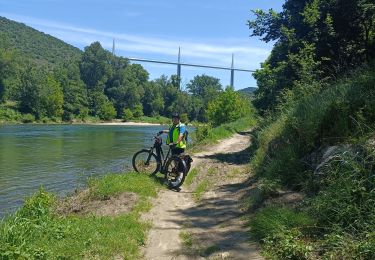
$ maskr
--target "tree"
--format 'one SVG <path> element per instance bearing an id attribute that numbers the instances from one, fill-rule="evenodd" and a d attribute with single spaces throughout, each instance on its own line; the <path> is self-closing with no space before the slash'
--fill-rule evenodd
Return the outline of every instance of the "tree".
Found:
<path id="1" fill-rule="evenodd" d="M 132 119 L 133 119 L 133 114 L 131 110 L 127 108 L 125 108 L 123 112 L 123 119 L 124 121 L 128 121 Z"/>
<path id="2" fill-rule="evenodd" d="M 116 111 L 113 105 L 110 101 L 109 102 L 108 100 L 101 104 L 98 110 L 97 115 L 98 115 L 100 119 L 105 120 L 110 120 L 116 117 Z"/>
<path id="3" fill-rule="evenodd" d="M 201 98 L 206 101 L 210 100 L 211 99 L 221 91 L 222 91 L 222 86 L 219 79 L 209 76 L 203 74 L 203 75 L 199 76 L 195 76 L 187 85 L 187 89 L 190 94 L 192 94 L 192 96 Z"/>
<path id="4" fill-rule="evenodd" d="M 76 116 L 80 115 L 83 108 L 88 107 L 88 102 L 86 85 L 84 83 L 80 78 L 80 73 L 78 65 L 79 64 L 71 63 L 69 64 L 65 64 L 55 70 L 55 76 L 61 84 L 63 90 L 64 98 L 63 110 L 64 110 L 63 116 L 63 120 L 72 120 Z"/>
<path id="5" fill-rule="evenodd" d="M 207 117 L 205 112 L 207 108 L 208 103 L 214 99 L 222 90 L 222 86 L 219 79 L 210 76 L 204 75 L 199 76 L 195 76 L 187 85 L 188 94 L 189 92 L 195 100 L 195 103 L 200 105 L 197 107 L 193 108 L 194 112 L 193 113 L 199 121 L 203 121 L 203 122 L 207 121 Z M 201 102 L 197 101 L 201 99 Z"/>
<path id="6" fill-rule="evenodd" d="M 140 104 L 144 94 L 144 89 L 147 84 L 148 78 L 148 72 L 141 66 L 137 64 L 134 64 L 125 66 L 114 72 L 114 76 L 110 79 L 108 81 L 106 85 L 106 90 L 105 92 L 108 97 L 114 104 L 118 115 L 122 117 L 123 109 L 127 107 L 134 110 L 136 106 Z"/>
<path id="7" fill-rule="evenodd" d="M 283 6 L 283 10 L 279 14 L 271 9 L 267 12 L 260 10 L 253 11 L 256 19 L 248 22 L 249 27 L 252 31 L 252 36 L 257 36 L 267 42 L 272 41 L 276 42 L 270 56 L 262 65 L 261 69 L 255 72 L 254 76 L 257 80 L 259 89 L 257 93 L 255 105 L 263 111 L 274 110 L 278 104 L 283 103 L 283 95 L 303 85 L 310 85 L 314 81 L 325 81 L 336 77 L 361 64 L 374 58 L 375 54 L 375 3 L 371 0 L 344 0 L 340 1 L 308 0 L 287 0 Z M 294 98 L 301 98 L 304 93 L 300 91 Z"/>
<path id="8" fill-rule="evenodd" d="M 42 69 L 36 70 L 32 65 L 28 65 L 21 75 L 21 84 L 18 92 L 17 101 L 19 101 L 20 111 L 26 113 L 32 113 L 38 120 L 46 116 L 51 117 L 60 117 L 63 112 L 62 105 L 63 107 L 63 92 L 59 82 L 55 79 L 53 75 Z"/>
<path id="9" fill-rule="evenodd" d="M 158 115 L 163 112 L 164 106 L 164 100 L 162 95 L 162 91 L 161 87 L 156 84 L 154 83 L 156 82 L 150 82 L 147 84 L 145 84 L 144 89 L 144 95 L 142 99 L 143 111 L 146 116 L 154 116 Z"/>
<path id="10" fill-rule="evenodd" d="M 6 100 L 14 87 L 14 80 L 16 82 L 19 59 L 19 57 L 11 47 L 10 41 L 5 33 L 0 33 L 0 40 L 1 38 L 0 45 L 0 103 Z"/>
<path id="11" fill-rule="evenodd" d="M 251 113 L 253 113 L 250 108 L 250 101 L 244 99 L 231 87 L 227 87 L 225 91 L 221 93 L 214 99 L 208 104 L 207 114 L 210 122 L 215 126 L 234 121 Z"/>
<path id="12" fill-rule="evenodd" d="M 103 49 L 99 42 L 93 42 L 90 46 L 86 47 L 84 52 L 79 66 L 82 80 L 84 81 L 88 88 L 92 89 L 100 85 L 104 86 L 103 84 L 99 84 L 99 82 L 105 83 L 112 75 L 111 58 L 111 54 L 107 51 Z"/>

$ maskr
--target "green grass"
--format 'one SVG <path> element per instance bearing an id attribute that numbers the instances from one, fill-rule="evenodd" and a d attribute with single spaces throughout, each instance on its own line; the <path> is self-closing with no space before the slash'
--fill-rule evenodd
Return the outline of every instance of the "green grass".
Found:
<path id="1" fill-rule="evenodd" d="M 300 228 L 314 225 L 310 217 L 305 213 L 297 212 L 291 209 L 285 208 L 275 207 L 271 206 L 271 207 L 264 208 L 258 211 L 254 218 L 250 220 L 251 232 L 257 240 L 262 240 L 268 237 L 272 237 L 285 230 L 289 230 L 295 228 Z"/>
<path id="2" fill-rule="evenodd" d="M 139 257 L 139 247 L 144 245 L 147 231 L 151 225 L 140 220 L 140 213 L 150 209 L 149 198 L 156 196 L 158 190 L 161 186 L 158 182 L 144 175 L 130 173 L 119 175 L 108 175 L 101 179 L 92 179 L 89 183 L 91 199 L 105 199 L 122 192 L 134 192 L 138 194 L 139 199 L 136 205 L 130 213 L 111 217 L 100 217 L 92 215 L 73 215 L 65 216 L 54 214 L 58 202 L 53 195 L 41 190 L 26 201 L 23 207 L 0 223 L 0 259 L 78 259 L 85 258 L 112 259 L 116 257 L 122 257 L 126 259 L 134 259 Z"/>
<path id="3" fill-rule="evenodd" d="M 193 168 L 193 169 L 189 171 L 188 175 L 186 176 L 184 184 L 189 187 L 190 186 L 191 186 L 195 178 L 198 176 L 199 172 L 197 168 Z"/>
<path id="4" fill-rule="evenodd" d="M 144 174 L 141 174 L 134 172 L 123 174 L 115 174 L 107 175 L 101 178 L 95 178 L 89 180 L 88 185 L 90 189 L 90 195 L 97 199 L 106 199 L 113 195 L 115 195 L 125 191 L 129 192 L 133 192 L 145 197 L 156 197 L 157 193 L 157 189 L 154 188 L 161 184 L 154 179 Z"/>
<path id="5" fill-rule="evenodd" d="M 191 135 L 194 141 L 193 145 L 189 147 L 190 150 L 195 151 L 199 151 L 202 146 L 212 144 L 218 141 L 229 137 L 236 133 L 241 132 L 247 130 L 256 125 L 256 120 L 254 116 L 250 116 L 252 117 L 247 117 L 239 119 L 234 122 L 224 124 L 214 128 L 210 127 L 210 125 L 205 125 L 197 126 L 196 131 Z"/>
<path id="6" fill-rule="evenodd" d="M 183 246 L 187 248 L 192 248 L 193 244 L 193 239 L 192 234 L 186 231 L 183 231 L 179 233 L 179 236 L 182 241 Z"/>
<path id="7" fill-rule="evenodd" d="M 258 177 L 267 180 L 265 187 L 260 187 L 264 193 L 273 193 L 281 185 L 290 189 L 302 190 L 308 192 L 309 196 L 302 206 L 303 211 L 308 213 L 316 224 L 306 229 L 307 219 L 300 212 L 276 208 L 267 208 L 259 211 L 251 225 L 255 236 L 263 241 L 267 256 L 271 258 L 288 259 L 292 258 L 299 259 L 308 258 L 313 250 L 323 259 L 375 259 L 375 236 L 373 230 L 375 215 L 373 204 L 375 200 L 373 172 L 375 168 L 375 154 L 374 147 L 369 147 L 368 140 L 372 138 L 375 131 L 375 71 L 373 66 L 355 72 L 320 91 L 288 104 L 276 120 L 264 126 L 258 131 L 255 142 L 258 148 L 251 162 L 251 166 Z M 343 150 L 334 156 L 333 160 L 322 168 L 323 173 L 319 178 L 313 174 L 314 169 L 307 160 L 312 158 L 324 148 L 330 146 L 342 146 Z"/>
<path id="8" fill-rule="evenodd" d="M 290 105 L 278 116 L 276 121 L 266 126 L 258 133 L 257 140 L 258 149 L 252 161 L 252 165 L 257 173 L 270 179 L 279 178 L 283 184 L 293 188 L 300 187 L 309 177 L 306 165 L 300 159 L 321 147 L 334 145 L 342 143 L 352 143 L 368 133 L 373 132 L 375 128 L 375 91 L 373 87 L 375 80 L 375 72 L 373 68 L 365 70 L 359 70 L 350 77 L 343 79 L 328 87 L 324 91 L 310 95 Z"/>
<path id="9" fill-rule="evenodd" d="M 200 182 L 194 191 L 193 195 L 193 199 L 197 202 L 199 202 L 201 199 L 203 195 L 207 190 L 210 184 L 208 180 L 202 180 L 204 181 Z"/>

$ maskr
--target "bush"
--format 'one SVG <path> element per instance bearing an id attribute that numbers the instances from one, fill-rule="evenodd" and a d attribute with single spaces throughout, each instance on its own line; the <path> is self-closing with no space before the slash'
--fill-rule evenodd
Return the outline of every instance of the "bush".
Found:
<path id="1" fill-rule="evenodd" d="M 321 92 L 315 92 L 296 101 L 291 101 L 278 115 L 274 115 L 275 120 L 258 131 L 256 142 L 258 148 L 252 160 L 252 166 L 259 177 L 281 181 L 283 185 L 297 189 L 304 189 L 309 192 L 310 198 L 305 205 L 305 209 L 318 224 L 305 231 L 303 222 L 290 226 L 285 224 L 278 210 L 260 211 L 253 224 L 256 235 L 261 239 L 265 237 L 266 250 L 273 257 L 281 259 L 290 258 L 300 259 L 306 257 L 310 251 L 304 241 L 308 241 L 320 257 L 328 259 L 373 259 L 375 254 L 373 226 L 375 225 L 375 180 L 373 175 L 375 167 L 374 147 L 369 149 L 360 141 L 373 134 L 375 126 L 375 70 L 371 68 L 358 71 L 349 77 L 341 80 L 335 84 L 324 88 Z M 342 144 L 351 144 L 340 154 L 331 157 L 330 162 L 320 169 L 321 174 L 319 177 L 312 174 L 320 158 L 314 158 L 322 148 Z M 293 223 L 295 216 L 286 222 Z"/>
<path id="2" fill-rule="evenodd" d="M 303 231 L 313 225 L 314 221 L 305 213 L 286 208 L 272 207 L 262 208 L 255 216 L 254 219 L 250 221 L 251 231 L 255 238 L 262 241 L 266 255 L 274 259 L 308 259 L 312 252 L 313 246 L 309 243 L 305 242 Z"/>
<path id="3" fill-rule="evenodd" d="M 358 151 L 352 153 L 347 151 L 334 157 L 336 158 L 323 168 L 324 176 L 320 184 L 320 190 L 317 196 L 312 200 L 310 208 L 311 215 L 317 219 L 320 226 L 323 226 L 329 230 L 337 228 L 347 233 L 355 235 L 372 230 L 375 223 L 375 209 L 374 205 L 375 199 L 375 182 L 374 173 L 375 167 L 373 158 Z"/>
<path id="4" fill-rule="evenodd" d="M 186 124 L 187 124 L 189 120 L 188 119 L 188 114 L 184 113 L 182 114 L 181 115 L 181 122 L 185 123 Z"/>
<path id="5" fill-rule="evenodd" d="M 229 86 L 225 91 L 219 94 L 216 98 L 211 101 L 208 105 L 207 113 L 209 121 L 212 122 L 213 126 L 218 126 L 224 123 L 232 122 L 236 120 L 245 116 L 249 116 L 255 112 L 251 107 L 250 101 L 244 99 L 236 92 Z"/>
<path id="6" fill-rule="evenodd" d="M 133 119 L 133 114 L 131 110 L 127 108 L 124 108 L 123 113 L 123 119 L 125 122 L 130 120 Z"/>
<path id="7" fill-rule="evenodd" d="M 202 145 L 216 142 L 221 139 L 229 137 L 235 133 L 247 130 L 255 125 L 256 121 L 255 117 L 249 116 L 251 117 L 246 117 L 238 119 L 234 122 L 223 124 L 218 127 L 212 128 L 211 125 L 202 125 L 198 126 L 194 132 L 192 133 L 192 137 L 194 141 L 193 145 Z"/>
<path id="8" fill-rule="evenodd" d="M 138 118 L 142 116 L 143 116 L 143 108 L 141 104 L 137 105 L 136 105 L 132 112 L 133 112 L 133 116 L 136 118 Z"/>
<path id="9" fill-rule="evenodd" d="M 257 141 L 259 148 L 253 160 L 253 165 L 257 174 L 261 176 L 280 178 L 283 184 L 293 188 L 301 188 L 303 182 L 309 178 L 310 169 L 301 159 L 320 147 L 332 145 L 355 139 L 374 130 L 375 124 L 375 90 L 373 86 L 375 79 L 375 73 L 373 69 L 357 71 L 352 77 L 340 81 L 321 92 L 307 96 L 296 103 L 292 103 L 279 115 L 275 121 L 267 126 L 259 132 Z"/>
<path id="10" fill-rule="evenodd" d="M 313 253 L 313 247 L 308 243 L 304 239 L 303 235 L 297 230 L 286 230 L 276 234 L 271 237 L 269 237 L 264 240 L 265 244 L 266 256 L 275 259 L 292 259 L 296 260 L 307 259 L 313 259 L 312 251 Z"/>
<path id="11" fill-rule="evenodd" d="M 103 104 L 102 104 L 98 113 L 98 116 L 103 120 L 110 120 L 116 117 L 116 111 L 112 103 L 108 101 Z"/>
<path id="12" fill-rule="evenodd" d="M 79 109 L 79 113 L 78 118 L 82 120 L 83 122 L 89 115 L 89 109 L 86 107 L 82 107 Z"/>
<path id="13" fill-rule="evenodd" d="M 0 106 L 0 120 L 3 121 L 7 122 L 14 121 L 19 121 L 22 116 L 21 113 L 13 109 Z"/>
<path id="14" fill-rule="evenodd" d="M 302 212 L 297 212 L 291 209 L 286 208 L 272 207 L 268 207 L 260 210 L 259 211 L 254 218 L 250 223 L 252 233 L 256 239 L 260 240 L 264 240 L 265 238 L 274 236 L 278 234 L 283 231 L 288 230 L 295 228 L 302 228 L 307 227 L 313 225 L 312 219 L 306 214 Z"/>
<path id="15" fill-rule="evenodd" d="M 198 142 L 202 141 L 203 140 L 208 137 L 210 132 L 211 132 L 212 127 L 209 125 L 202 125 L 197 127 L 194 133 L 195 135 L 195 141 Z"/>
<path id="16" fill-rule="evenodd" d="M 25 123 L 31 123 L 35 121 L 35 116 L 31 114 L 26 114 L 22 115 L 22 122 Z"/>

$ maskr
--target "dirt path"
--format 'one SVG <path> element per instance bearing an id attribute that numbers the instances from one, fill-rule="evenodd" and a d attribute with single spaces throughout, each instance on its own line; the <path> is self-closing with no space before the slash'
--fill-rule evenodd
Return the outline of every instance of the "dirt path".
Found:
<path id="1" fill-rule="evenodd" d="M 180 192 L 163 190 L 155 201 L 152 209 L 144 218 L 152 222 L 153 226 L 150 231 L 147 243 L 143 251 L 144 259 L 262 259 L 256 246 L 249 241 L 248 229 L 241 217 L 241 208 L 239 202 L 248 188 L 246 182 L 249 178 L 248 167 L 250 138 L 248 133 L 240 133 L 219 143 L 208 150 L 194 155 L 193 168 L 200 169 L 194 183 L 189 187 L 184 186 Z M 193 191 L 204 182 L 207 186 L 204 193 L 198 200 L 193 198 Z"/>

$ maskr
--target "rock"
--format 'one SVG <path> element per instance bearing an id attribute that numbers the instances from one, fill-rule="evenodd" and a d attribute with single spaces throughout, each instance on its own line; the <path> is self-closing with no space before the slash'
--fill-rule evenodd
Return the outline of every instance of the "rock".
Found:
<path id="1" fill-rule="evenodd" d="M 228 252 L 224 252 L 221 254 L 221 258 L 224 259 L 228 259 L 230 257 L 230 253 Z"/>
<path id="2" fill-rule="evenodd" d="M 303 160 L 309 167 L 309 168 L 313 170 L 315 175 L 324 175 L 323 168 L 327 165 L 334 159 L 338 157 L 341 154 L 345 152 L 349 152 L 353 153 L 354 149 L 355 148 L 347 144 L 343 144 L 345 145 L 330 146 L 323 148 L 320 149 L 303 158 Z"/>

